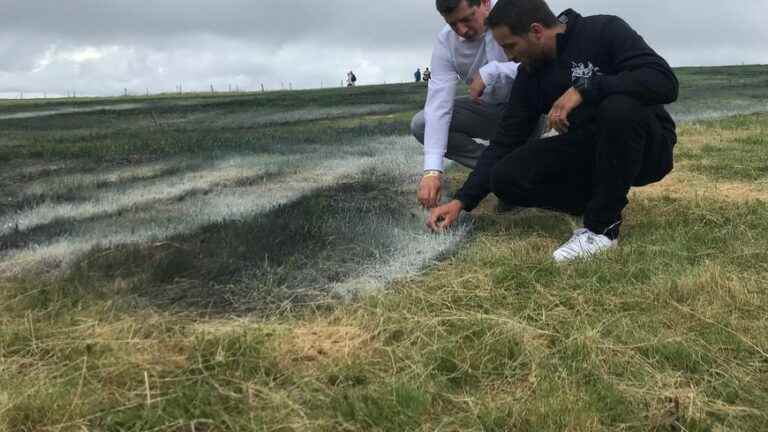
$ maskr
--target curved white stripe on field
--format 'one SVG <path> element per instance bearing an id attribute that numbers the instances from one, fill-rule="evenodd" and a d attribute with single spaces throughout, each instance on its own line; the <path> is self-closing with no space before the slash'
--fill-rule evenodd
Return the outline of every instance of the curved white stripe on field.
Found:
<path id="1" fill-rule="evenodd" d="M 66 236 L 48 243 L 27 248 L 7 251 L 0 262 L 0 276 L 11 276 L 42 269 L 59 270 L 92 248 L 100 246 L 107 247 L 121 244 L 152 241 L 158 241 L 214 223 L 241 219 L 267 211 L 279 205 L 291 202 L 316 189 L 333 185 L 341 178 L 370 167 L 374 160 L 370 158 L 336 160 L 318 163 L 313 169 L 301 172 L 289 180 L 252 186 L 222 189 L 206 195 L 193 196 L 180 202 L 163 202 L 149 208 L 95 221 Z"/>
<path id="2" fill-rule="evenodd" d="M 208 189 L 216 185 L 292 167 L 300 167 L 307 164 L 307 159 L 297 156 L 252 155 L 243 157 L 235 157 L 213 163 L 210 167 L 189 173 L 184 173 L 150 181 L 146 184 L 127 186 L 117 186 L 98 192 L 87 202 L 65 203 L 47 202 L 27 210 L 0 217 L 0 236 L 17 230 L 24 231 L 61 219 L 83 219 L 106 214 L 184 195 L 194 191 Z M 73 177 L 73 181 L 82 181 L 89 182 L 110 177 L 115 174 Z M 125 172 L 117 172 L 118 176 L 126 176 Z"/>
<path id="3" fill-rule="evenodd" d="M 372 104 L 368 105 L 359 105 L 323 108 L 312 108 L 289 111 L 274 112 L 259 110 L 238 112 L 234 113 L 222 112 L 207 113 L 203 116 L 190 117 L 179 122 L 188 124 L 191 120 L 196 123 L 209 121 L 213 125 L 220 127 L 254 127 L 272 124 L 318 120 L 329 118 L 358 116 L 376 113 L 386 113 L 398 111 L 402 109 L 399 105 L 385 104 Z"/>
<path id="4" fill-rule="evenodd" d="M 59 192 L 83 188 L 87 188 L 102 184 L 116 184 L 124 182 L 151 178 L 162 174 L 176 167 L 190 165 L 190 160 L 175 159 L 149 163 L 138 166 L 127 166 L 86 174 L 79 173 L 55 175 L 29 183 L 22 189 L 22 193 L 28 195 L 52 195 Z"/>
<path id="5" fill-rule="evenodd" d="M 35 160 L 15 160 L 13 166 L 7 167 L 4 166 L 2 172 L 0 172 L 0 181 L 15 181 L 17 177 L 34 178 L 45 173 L 54 172 L 71 168 L 77 166 L 79 161 L 66 161 L 42 162 Z"/>
<path id="6" fill-rule="evenodd" d="M 420 151 L 411 137 L 389 137 L 354 146 L 359 153 L 376 155 L 369 157 L 352 157 L 316 162 L 284 179 L 252 185 L 235 187 L 223 185 L 206 194 L 197 194 L 178 201 L 168 200 L 74 225 L 68 234 L 35 246 L 7 251 L 0 257 L 0 278 L 32 272 L 58 273 L 94 247 L 108 247 L 121 244 L 159 241 L 216 223 L 249 218 L 295 200 L 318 189 L 338 184 L 342 179 L 353 180 L 362 173 L 368 178 L 399 178 L 399 182 L 385 187 L 411 196 L 420 175 Z M 413 275 L 456 246 L 471 229 L 470 216 L 463 217 L 454 231 L 439 235 L 426 233 L 423 225 L 426 215 L 414 201 L 407 217 L 376 216 L 375 212 L 361 222 L 360 211 L 353 208 L 347 213 L 333 217 L 340 227 L 351 226 L 360 232 L 361 241 L 371 241 L 374 247 L 384 247 L 376 261 L 361 264 L 360 269 L 347 280 L 328 287 L 334 292 L 347 297 L 381 288 L 396 279 Z M 226 171 L 226 164 L 235 162 L 229 159 L 221 170 Z"/>
<path id="7" fill-rule="evenodd" d="M 675 121 L 682 122 L 705 120 L 710 120 L 739 115 L 746 115 L 764 112 L 768 112 L 768 103 L 763 101 L 759 102 L 754 100 L 740 99 L 720 99 L 713 101 L 709 101 L 697 102 L 694 107 L 684 103 L 677 103 L 667 107 Z"/>
<path id="8" fill-rule="evenodd" d="M 80 113 L 85 113 L 105 110 L 108 111 L 118 111 L 134 109 L 143 107 L 146 104 L 117 104 L 115 105 L 92 106 L 80 108 L 65 108 L 53 110 L 41 111 L 36 111 L 22 112 L 10 114 L 0 114 L 0 120 L 32 118 L 63 114 Z"/>
<path id="9" fill-rule="evenodd" d="M 322 108 L 299 110 L 280 113 L 269 114 L 256 119 L 256 125 L 272 123 L 282 123 L 304 121 L 314 120 L 332 117 L 345 116 L 364 115 L 379 112 L 390 112 L 400 109 L 399 105 L 383 104 L 372 104 L 370 105 L 350 106 L 335 108 Z"/>
<path id="10" fill-rule="evenodd" d="M 382 288 L 394 280 L 414 275 L 437 260 L 440 256 L 454 249 L 464 239 L 471 229 L 471 224 L 468 217 L 462 217 L 454 229 L 446 233 L 436 234 L 415 230 L 404 230 L 400 227 L 392 226 L 388 232 L 398 245 L 397 249 L 381 262 L 371 264 L 363 268 L 359 273 L 349 280 L 336 284 L 332 288 L 332 292 L 345 298 L 360 294 L 365 294 Z"/>
<path id="11" fill-rule="evenodd" d="M 379 261 L 365 266 L 348 280 L 335 284 L 331 288 L 332 292 L 346 298 L 380 289 L 397 279 L 414 275 L 443 255 L 454 249 L 466 236 L 472 227 L 470 215 L 463 214 L 454 229 L 442 234 L 426 233 L 424 222 L 428 213 L 420 209 L 413 198 L 414 205 L 411 211 L 417 217 L 406 220 L 376 220 L 364 221 L 370 229 L 368 237 L 387 237 L 397 246 Z M 414 146 L 412 137 L 392 137 L 382 141 L 390 150 L 386 157 L 380 159 L 371 175 L 389 173 L 401 178 L 401 185 L 394 185 L 407 193 L 415 196 L 415 187 L 421 174 L 421 152 Z M 349 223 L 359 223 L 354 214 L 349 216 L 353 219 Z"/>

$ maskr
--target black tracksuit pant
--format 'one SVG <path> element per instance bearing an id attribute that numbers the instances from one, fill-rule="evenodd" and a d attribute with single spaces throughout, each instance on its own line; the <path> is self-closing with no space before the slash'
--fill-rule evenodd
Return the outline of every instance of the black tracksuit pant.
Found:
<path id="1" fill-rule="evenodd" d="M 617 239 L 623 210 L 628 203 L 627 194 L 632 186 L 640 186 L 662 179 L 672 169 L 672 149 L 676 138 L 661 127 L 660 121 L 650 108 L 627 96 L 613 95 L 603 100 L 596 110 L 595 121 L 586 126 L 559 136 L 531 141 L 512 152 L 494 166 L 491 178 L 492 192 L 507 204 L 525 207 L 537 207 L 584 215 L 584 226 L 593 232 Z"/>

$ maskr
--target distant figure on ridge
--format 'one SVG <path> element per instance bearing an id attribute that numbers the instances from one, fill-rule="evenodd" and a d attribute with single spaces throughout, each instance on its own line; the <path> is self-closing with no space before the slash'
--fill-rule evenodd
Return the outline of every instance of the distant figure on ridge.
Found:
<path id="1" fill-rule="evenodd" d="M 423 73 L 422 78 L 424 82 L 428 83 L 431 78 L 431 73 L 429 69 L 429 67 L 426 67 Z"/>
<path id="2" fill-rule="evenodd" d="M 347 87 L 354 87 L 356 84 L 357 78 L 353 72 L 354 71 L 349 71 L 347 74 Z"/>
<path id="3" fill-rule="evenodd" d="M 418 69 L 414 72 L 414 76 L 415 82 L 420 82 L 422 78 L 422 74 L 421 73 L 420 68 L 416 68 Z"/>

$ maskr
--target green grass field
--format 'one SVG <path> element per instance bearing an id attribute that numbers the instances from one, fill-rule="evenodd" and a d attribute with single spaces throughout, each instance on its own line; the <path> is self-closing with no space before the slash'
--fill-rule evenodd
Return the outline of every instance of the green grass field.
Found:
<path id="1" fill-rule="evenodd" d="M 682 95 L 670 111 L 680 120 L 675 171 L 661 183 L 633 190 L 620 248 L 589 262 L 555 265 L 550 255 L 580 221 L 569 216 L 533 209 L 514 216 L 495 215 L 491 197 L 453 235 L 426 235 L 414 195 L 421 161 L 419 144 L 407 136 L 409 119 L 423 103 L 425 88 L 411 85 L 206 97 L 118 98 L 109 100 L 0 102 L 0 358 L 0 431 L 762 431 L 768 423 L 768 140 L 768 67 L 681 68 Z M 463 168 L 451 168 L 450 183 L 454 190 L 468 174 Z M 97 109 L 48 115 L 47 111 L 89 107 Z M 109 110 L 115 104 L 139 106 Z"/>

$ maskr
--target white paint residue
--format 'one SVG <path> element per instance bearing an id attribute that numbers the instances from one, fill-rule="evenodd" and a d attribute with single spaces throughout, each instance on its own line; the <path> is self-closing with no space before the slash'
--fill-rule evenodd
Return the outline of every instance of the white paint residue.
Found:
<path id="1" fill-rule="evenodd" d="M 103 110 L 110 111 L 118 111 L 134 109 L 143 107 L 145 104 L 117 104 L 113 105 L 93 106 L 79 108 L 63 108 L 54 110 L 22 112 L 10 114 L 0 114 L 0 120 L 20 119 L 40 117 L 63 114 L 80 113 L 94 112 Z"/>

